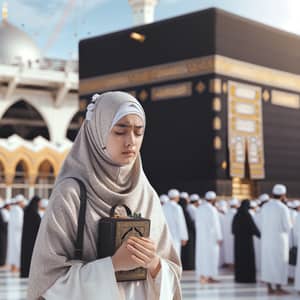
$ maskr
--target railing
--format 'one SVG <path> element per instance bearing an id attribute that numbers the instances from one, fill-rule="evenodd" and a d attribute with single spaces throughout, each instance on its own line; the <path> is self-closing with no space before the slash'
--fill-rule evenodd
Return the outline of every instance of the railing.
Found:
<path id="1" fill-rule="evenodd" d="M 32 61 L 31 60 L 25 61 L 20 58 L 16 57 L 15 61 L 12 63 L 6 64 L 8 63 L 0 62 L 0 64 L 7 65 L 16 66 L 22 68 L 36 69 L 43 70 L 63 71 L 64 72 L 73 72 L 78 73 L 78 61 L 76 60 L 66 60 L 58 59 L 44 58 L 40 60 Z"/>

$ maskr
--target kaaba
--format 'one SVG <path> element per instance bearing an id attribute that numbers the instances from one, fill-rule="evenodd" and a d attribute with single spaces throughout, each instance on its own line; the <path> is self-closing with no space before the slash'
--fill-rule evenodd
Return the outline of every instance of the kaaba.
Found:
<path id="1" fill-rule="evenodd" d="M 161 193 L 173 188 L 202 194 L 208 190 L 214 190 L 221 196 L 254 197 L 263 192 L 270 193 L 274 183 L 282 183 L 288 185 L 288 196 L 292 198 L 300 197 L 300 37 L 226 12 L 215 8 L 204 10 L 165 20 L 83 40 L 79 44 L 80 84 L 80 98 L 82 111 L 86 107 L 92 94 L 112 90 L 122 90 L 133 94 L 143 105 L 147 118 L 147 126 L 142 151 L 143 164 L 145 172 L 155 189 Z"/>

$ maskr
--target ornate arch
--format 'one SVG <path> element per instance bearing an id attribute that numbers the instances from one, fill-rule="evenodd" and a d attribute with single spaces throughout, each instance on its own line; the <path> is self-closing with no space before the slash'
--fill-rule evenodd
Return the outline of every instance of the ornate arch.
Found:
<path id="1" fill-rule="evenodd" d="M 7 106 L 3 112 L 0 116 L 0 120 L 4 118 L 7 113 L 17 104 L 22 102 L 26 104 L 33 109 L 34 112 L 38 115 L 45 125 L 46 130 L 50 141 L 50 125 L 47 118 L 42 110 L 39 109 L 33 101 L 28 100 L 25 98 L 17 98 L 19 99 L 15 99 L 11 102 Z"/>
<path id="2" fill-rule="evenodd" d="M 3 167 L 4 171 L 4 173 L 8 170 L 7 159 L 3 153 L 2 154 L 0 150 L 0 163 Z"/>
<path id="3" fill-rule="evenodd" d="M 28 171 L 28 175 L 30 172 L 31 169 L 32 171 L 32 164 L 30 160 L 30 157 L 29 157 L 23 153 L 18 154 L 20 155 L 17 154 L 16 158 L 14 160 L 11 165 L 14 171 L 16 171 L 16 168 L 21 161 L 23 161 L 24 162 L 26 167 Z"/>
<path id="4" fill-rule="evenodd" d="M 52 167 L 54 171 L 54 175 L 56 176 L 58 174 L 59 170 L 59 164 L 56 159 L 52 156 L 48 154 L 46 155 L 41 155 L 39 159 L 35 162 L 35 167 L 34 167 L 36 175 L 37 174 L 39 173 L 39 169 L 42 164 L 46 161 L 48 161 Z"/>

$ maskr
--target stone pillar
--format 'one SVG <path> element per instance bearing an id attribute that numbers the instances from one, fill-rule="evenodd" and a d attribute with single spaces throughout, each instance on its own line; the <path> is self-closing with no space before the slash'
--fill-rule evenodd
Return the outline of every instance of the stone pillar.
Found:
<path id="1" fill-rule="evenodd" d="M 29 201 L 34 195 L 35 186 L 37 175 L 39 174 L 35 173 L 30 173 L 29 176 L 28 184 L 29 184 L 28 191 L 28 195 Z"/>
<path id="2" fill-rule="evenodd" d="M 35 192 L 35 187 L 33 186 L 29 186 L 28 195 L 28 200 L 29 200 L 34 196 Z"/>
<path id="3" fill-rule="evenodd" d="M 7 172 L 5 175 L 6 192 L 6 199 L 11 199 L 12 197 L 12 186 L 15 175 L 15 173 L 13 172 Z"/>
<path id="4" fill-rule="evenodd" d="M 6 186 L 6 197 L 5 195 L 6 199 L 11 199 L 12 197 L 12 186 Z"/>

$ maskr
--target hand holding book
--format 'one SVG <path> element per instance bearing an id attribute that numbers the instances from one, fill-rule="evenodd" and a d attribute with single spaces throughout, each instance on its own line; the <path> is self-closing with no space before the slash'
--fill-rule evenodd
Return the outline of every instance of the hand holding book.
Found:
<path id="1" fill-rule="evenodd" d="M 149 238 L 141 237 L 142 238 L 136 237 L 130 237 L 127 241 L 127 248 L 131 253 L 132 254 L 131 258 L 137 263 L 139 267 L 143 267 L 149 270 L 152 277 L 156 276 L 160 269 L 160 259 L 156 252 L 156 246 L 154 242 Z"/>
<path id="2" fill-rule="evenodd" d="M 112 261 L 115 271 L 126 271 L 141 267 L 148 269 L 152 277 L 156 276 L 160 269 L 160 259 L 156 252 L 156 246 L 154 242 L 150 238 L 146 238 L 142 237 L 141 238 L 135 237 L 130 237 L 125 241 L 123 242 L 116 252 L 112 257 Z"/>
<path id="3" fill-rule="evenodd" d="M 132 254 L 127 247 L 128 247 L 128 240 L 125 240 L 117 250 L 113 256 L 112 257 L 112 262 L 115 272 L 122 271 L 127 271 L 135 269 L 141 266 L 132 258 Z"/>
<path id="4" fill-rule="evenodd" d="M 155 248 L 154 243 L 148 238 L 150 233 L 150 220 L 148 219 L 142 218 L 141 214 L 136 212 L 133 215 L 131 211 L 126 205 L 122 205 L 126 211 L 126 215 L 117 215 L 115 210 L 118 206 L 117 204 L 111 208 L 110 217 L 101 218 L 98 225 L 98 258 L 103 258 L 108 256 L 112 256 L 112 260 L 116 274 L 116 278 L 118 282 L 122 281 L 145 280 L 147 276 L 147 269 L 152 270 L 154 263 L 158 261 L 157 257 L 153 262 Z M 131 240 L 131 249 L 129 246 L 129 240 L 135 236 L 136 240 Z M 139 248 L 133 243 L 137 243 L 141 246 Z M 141 265 L 149 265 L 146 268 Z M 138 252 L 133 253 L 131 252 L 135 250 Z M 147 238 L 143 240 L 142 238 Z"/>

